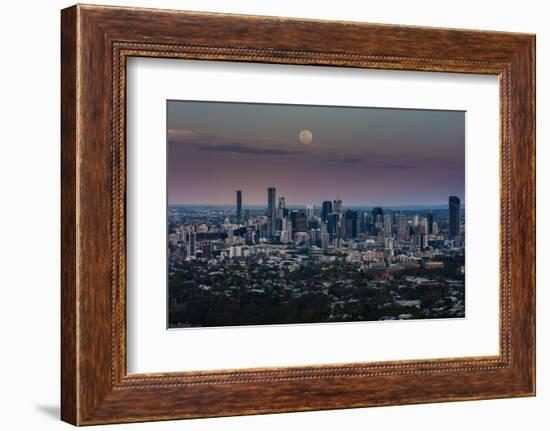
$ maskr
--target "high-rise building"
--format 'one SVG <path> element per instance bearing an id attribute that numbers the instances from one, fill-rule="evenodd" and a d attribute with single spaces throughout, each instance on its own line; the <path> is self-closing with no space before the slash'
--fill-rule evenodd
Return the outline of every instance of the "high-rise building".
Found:
<path id="1" fill-rule="evenodd" d="M 212 246 L 210 241 L 203 241 L 202 244 L 202 258 L 205 259 L 212 259 Z"/>
<path id="2" fill-rule="evenodd" d="M 449 223 L 449 239 L 455 239 L 459 238 L 460 234 L 460 199 L 456 196 L 449 196 L 449 207 L 448 211 Z"/>
<path id="3" fill-rule="evenodd" d="M 322 232 L 321 235 L 321 248 L 326 251 L 329 247 L 329 234 L 325 232 Z"/>
<path id="4" fill-rule="evenodd" d="M 428 248 L 428 234 L 421 234 L 421 247 L 424 249 Z"/>
<path id="5" fill-rule="evenodd" d="M 256 241 L 255 240 L 255 231 L 251 229 L 250 229 L 246 231 L 245 236 L 245 244 L 248 245 L 255 245 Z"/>
<path id="6" fill-rule="evenodd" d="M 308 222 L 312 219 L 313 219 L 314 215 L 314 206 L 312 205 L 307 205 L 306 208 L 306 215 Z"/>
<path id="7" fill-rule="evenodd" d="M 266 223 L 261 223 L 259 226 L 260 240 L 263 239 L 265 240 L 268 239 L 269 232 L 268 231 L 268 224 Z"/>
<path id="8" fill-rule="evenodd" d="M 367 231 L 367 226 L 366 215 L 364 211 L 362 211 L 358 213 L 358 225 L 357 230 L 358 228 L 358 233 L 363 233 Z"/>
<path id="9" fill-rule="evenodd" d="M 241 224 L 242 222 L 242 191 L 237 189 L 236 194 L 236 219 L 237 224 Z"/>
<path id="10" fill-rule="evenodd" d="M 187 256 L 190 257 L 195 257 L 196 255 L 196 234 L 194 230 L 190 230 L 188 235 L 187 252 Z"/>
<path id="11" fill-rule="evenodd" d="M 281 222 L 281 230 L 280 241 L 283 243 L 287 243 L 291 242 L 292 238 L 292 225 L 288 218 L 284 217 Z"/>
<path id="12" fill-rule="evenodd" d="M 426 215 L 427 221 L 428 230 L 428 234 L 433 234 L 433 226 L 434 220 L 432 211 L 430 210 L 431 211 L 427 211 Z"/>
<path id="13" fill-rule="evenodd" d="M 336 239 L 334 238 L 339 238 L 340 230 L 340 214 L 334 212 L 329 214 L 327 228 L 328 226 L 328 232 L 330 235 L 331 240 Z"/>
<path id="14" fill-rule="evenodd" d="M 329 214 L 333 212 L 332 203 L 331 201 L 324 201 L 322 204 L 322 221 L 326 223 L 328 223 Z"/>
<path id="15" fill-rule="evenodd" d="M 284 217 L 286 217 L 286 204 L 285 197 L 281 196 L 278 199 L 277 216 L 280 220 L 281 219 Z"/>
<path id="16" fill-rule="evenodd" d="M 424 234 L 428 234 L 429 229 L 428 224 L 428 219 L 426 216 L 424 219 L 423 217 L 418 227 L 420 228 L 420 233 Z"/>
<path id="17" fill-rule="evenodd" d="M 351 239 L 357 237 L 357 221 L 358 215 L 357 211 L 351 210 L 346 210 L 344 217 L 344 235 L 343 235 L 345 239 Z"/>
<path id="18" fill-rule="evenodd" d="M 268 228 L 268 236 L 271 241 L 275 235 L 276 229 L 276 189 L 273 187 L 268 188 L 267 206 Z"/>
<path id="19" fill-rule="evenodd" d="M 317 245 L 318 239 L 320 242 L 320 230 L 318 229 L 309 229 L 309 235 L 310 245 Z"/>
<path id="20" fill-rule="evenodd" d="M 338 213 L 342 213 L 342 200 L 341 200 L 338 199 L 333 201 L 333 212 Z"/>
<path id="21" fill-rule="evenodd" d="M 291 212 L 291 218 L 292 228 L 294 233 L 299 232 L 307 232 L 307 218 L 306 214 L 302 211 L 295 210 Z"/>
<path id="22" fill-rule="evenodd" d="M 397 230 L 398 239 L 406 240 L 409 236 L 408 225 L 407 217 L 404 214 L 400 213 L 396 214 Z"/>
<path id="23" fill-rule="evenodd" d="M 387 238 L 392 237 L 392 227 L 393 225 L 392 221 L 392 217 L 390 214 L 386 214 L 383 216 L 384 226 L 384 236 Z"/>
<path id="24" fill-rule="evenodd" d="M 300 245 L 308 245 L 309 243 L 309 234 L 306 232 L 297 232 L 294 239 L 294 243 Z"/>
<path id="25" fill-rule="evenodd" d="M 371 234 L 377 234 L 383 227 L 383 216 L 384 214 L 382 208 L 378 207 L 374 207 L 372 210 L 372 217 Z"/>
<path id="26" fill-rule="evenodd" d="M 232 258 L 241 257 L 243 254 L 243 247 L 241 246 L 232 246 L 229 248 L 230 254 L 230 258 Z"/>
<path id="27" fill-rule="evenodd" d="M 374 207 L 372 210 L 372 214 L 374 221 L 374 222 L 378 221 L 378 216 L 382 217 L 384 213 L 383 212 L 382 208 L 378 207 Z"/>

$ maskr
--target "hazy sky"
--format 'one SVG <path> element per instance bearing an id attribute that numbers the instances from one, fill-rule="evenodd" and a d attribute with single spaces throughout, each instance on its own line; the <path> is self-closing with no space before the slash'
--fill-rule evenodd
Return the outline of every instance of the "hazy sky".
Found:
<path id="1" fill-rule="evenodd" d="M 457 195 L 464 202 L 465 174 L 465 117 L 463 111 L 448 111 L 235 103 L 180 101 L 169 101 L 167 105 L 168 169 L 168 200 L 170 204 L 235 204 L 235 190 L 243 190 L 243 206 L 266 204 L 268 187 L 277 187 L 277 196 L 285 196 L 287 205 L 319 204 L 325 200 L 342 199 L 345 205 L 425 205 L 446 204 L 449 195 Z M 298 139 L 301 130 L 309 130 L 314 137 L 309 144 Z"/>

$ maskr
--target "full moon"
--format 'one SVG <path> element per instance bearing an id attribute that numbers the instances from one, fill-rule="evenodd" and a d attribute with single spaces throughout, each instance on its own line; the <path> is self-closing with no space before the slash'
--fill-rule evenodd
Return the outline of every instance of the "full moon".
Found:
<path id="1" fill-rule="evenodd" d="M 313 136 L 312 132 L 309 130 L 301 130 L 298 136 L 299 137 L 299 141 L 304 144 L 309 144 L 312 142 Z"/>

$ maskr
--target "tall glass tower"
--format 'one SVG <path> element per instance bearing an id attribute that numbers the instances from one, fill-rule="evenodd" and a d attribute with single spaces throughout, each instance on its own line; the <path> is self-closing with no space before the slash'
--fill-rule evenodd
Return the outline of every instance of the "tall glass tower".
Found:
<path id="1" fill-rule="evenodd" d="M 449 207 L 448 211 L 449 223 L 449 239 L 455 239 L 459 238 L 460 232 L 460 199 L 455 196 L 449 196 Z"/>
<path id="2" fill-rule="evenodd" d="M 328 223 L 329 214 L 332 213 L 332 201 L 323 201 L 322 206 L 322 221 L 326 223 Z"/>
<path id="3" fill-rule="evenodd" d="M 236 194 L 236 215 L 237 221 L 236 219 L 237 224 L 241 224 L 242 220 L 242 191 L 237 189 Z"/>
<path id="4" fill-rule="evenodd" d="M 269 189 L 268 187 L 267 206 L 268 228 L 268 234 L 270 239 L 273 239 L 276 231 L 276 188 L 270 187 Z"/>

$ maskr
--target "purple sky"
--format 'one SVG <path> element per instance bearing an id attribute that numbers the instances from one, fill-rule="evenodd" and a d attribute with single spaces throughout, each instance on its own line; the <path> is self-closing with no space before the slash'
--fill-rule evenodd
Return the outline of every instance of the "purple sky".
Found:
<path id="1" fill-rule="evenodd" d="M 457 195 L 464 202 L 465 132 L 465 117 L 463 111 L 447 111 L 233 103 L 181 101 L 167 101 L 168 151 L 168 204 L 234 204 L 236 190 L 243 191 L 243 205 L 265 205 L 268 187 L 277 187 L 277 196 L 285 196 L 288 205 L 320 204 L 323 200 L 342 199 L 345 205 L 429 205 L 446 204 L 449 195 Z M 302 143 L 298 137 L 301 130 L 309 130 L 313 135 L 312 143 Z"/>

